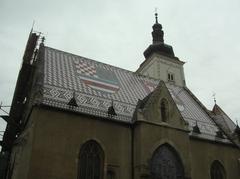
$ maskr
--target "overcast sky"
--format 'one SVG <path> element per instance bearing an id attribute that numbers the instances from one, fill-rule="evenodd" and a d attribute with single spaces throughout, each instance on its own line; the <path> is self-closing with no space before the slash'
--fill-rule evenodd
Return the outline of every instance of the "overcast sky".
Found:
<path id="1" fill-rule="evenodd" d="M 35 21 L 34 30 L 44 33 L 46 40 L 46 45 L 52 47 L 116 66 L 133 71 L 137 71 L 136 70 L 144 59 L 143 52 L 150 44 L 152 40 L 151 33 L 154 20 L 154 8 L 158 7 L 159 21 L 162 24 L 165 35 L 165 42 L 173 47 L 176 56 L 181 60 L 187 62 L 184 66 L 187 86 L 207 108 L 212 109 L 214 104 L 212 94 L 216 93 L 217 104 L 222 107 L 235 123 L 237 118 L 240 123 L 240 97 L 239 93 L 240 81 L 240 22 L 240 0 L 169 0 L 145 0 L 80 0 L 82 1 L 44 0 L 39 1 L 31 0 L 0 0 L 0 100 L 5 105 L 10 105 L 12 98 L 17 77 L 26 43 L 33 21 Z M 4 125 L 2 121 L 0 121 L 0 132 Z"/>

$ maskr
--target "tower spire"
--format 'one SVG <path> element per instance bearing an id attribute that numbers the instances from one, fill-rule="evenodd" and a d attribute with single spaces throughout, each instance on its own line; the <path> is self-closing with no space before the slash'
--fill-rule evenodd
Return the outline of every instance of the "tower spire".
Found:
<path id="1" fill-rule="evenodd" d="M 164 43 L 164 38 L 163 40 L 164 32 L 162 30 L 162 25 L 158 23 L 158 14 L 155 9 L 155 23 L 152 27 L 153 29 L 152 34 L 153 40 L 153 44 Z"/>
<path id="2" fill-rule="evenodd" d="M 157 9 L 155 9 L 155 11 L 154 16 L 155 16 L 154 20 L 155 22 L 152 27 L 153 31 L 152 32 L 152 44 L 144 51 L 144 55 L 146 59 L 150 57 L 153 53 L 157 53 L 162 55 L 170 57 L 174 57 L 177 59 L 174 54 L 173 50 L 171 46 L 164 43 L 164 33 L 162 29 L 162 25 L 158 22 L 158 16 Z"/>

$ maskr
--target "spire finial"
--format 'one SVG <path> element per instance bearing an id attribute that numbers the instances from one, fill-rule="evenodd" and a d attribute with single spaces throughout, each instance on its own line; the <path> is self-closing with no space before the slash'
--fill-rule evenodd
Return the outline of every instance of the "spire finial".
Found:
<path id="1" fill-rule="evenodd" d="M 33 30 L 35 24 L 35 20 L 33 20 L 31 31 L 32 34 Z"/>
<path id="2" fill-rule="evenodd" d="M 214 101 L 215 105 L 216 103 L 216 94 L 217 93 L 213 92 L 213 96 L 212 94 Z"/>
<path id="3" fill-rule="evenodd" d="M 69 106 L 70 104 L 70 108 L 74 107 L 78 107 L 78 105 L 76 99 L 76 93 L 74 89 L 72 96 L 72 97 L 68 103 Z"/>
<path id="4" fill-rule="evenodd" d="M 158 17 L 157 8 L 155 8 L 155 15 L 156 25 L 158 22 Z"/>
<path id="5" fill-rule="evenodd" d="M 111 105 L 111 107 L 110 105 L 107 112 L 109 117 L 113 117 L 113 116 L 117 115 L 114 108 L 114 103 L 112 98 Z"/>
<path id="6" fill-rule="evenodd" d="M 196 122 L 195 126 L 193 126 L 193 132 L 200 134 L 201 132 L 198 126 L 197 119 Z"/>

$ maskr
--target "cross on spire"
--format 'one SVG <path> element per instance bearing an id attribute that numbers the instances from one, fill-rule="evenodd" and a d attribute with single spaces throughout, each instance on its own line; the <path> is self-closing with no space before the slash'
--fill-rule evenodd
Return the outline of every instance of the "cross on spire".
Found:
<path id="1" fill-rule="evenodd" d="M 158 17 L 157 8 L 155 8 L 155 15 L 156 25 L 158 22 Z"/>
<path id="2" fill-rule="evenodd" d="M 214 101 L 215 105 L 216 103 L 216 94 L 217 93 L 213 92 L 213 96 L 212 94 Z"/>

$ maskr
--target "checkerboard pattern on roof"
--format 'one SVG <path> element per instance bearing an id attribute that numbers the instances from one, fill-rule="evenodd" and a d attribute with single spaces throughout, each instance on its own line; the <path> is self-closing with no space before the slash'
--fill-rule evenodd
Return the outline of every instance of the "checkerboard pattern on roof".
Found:
<path id="1" fill-rule="evenodd" d="M 79 61 L 75 60 L 75 66 L 77 70 L 77 73 L 84 74 L 90 76 L 95 76 L 96 74 L 96 70 L 94 66 L 93 65 L 89 65 L 85 63 L 79 63 Z"/>

